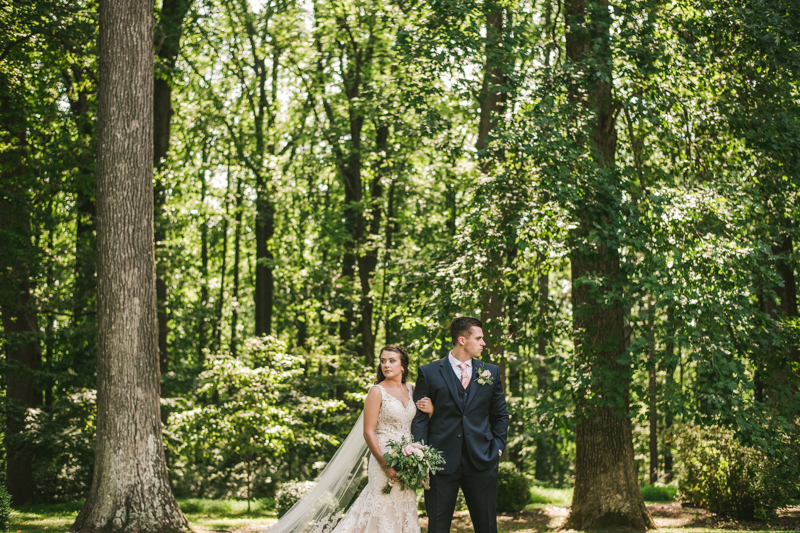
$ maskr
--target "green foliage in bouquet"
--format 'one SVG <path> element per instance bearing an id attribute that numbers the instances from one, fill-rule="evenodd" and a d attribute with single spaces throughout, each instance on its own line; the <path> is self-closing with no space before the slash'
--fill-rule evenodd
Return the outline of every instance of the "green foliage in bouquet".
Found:
<path id="1" fill-rule="evenodd" d="M 515 513 L 521 511 L 530 500 L 530 488 L 528 480 L 516 467 L 513 463 L 507 462 L 500 462 L 499 467 L 497 489 L 497 511 L 507 513 Z"/>
<path id="2" fill-rule="evenodd" d="M 679 479 L 679 495 L 681 500 L 700 506 L 720 515 L 747 520 L 772 518 L 776 510 L 788 504 L 792 494 L 791 486 L 793 477 L 786 472 L 786 464 L 756 448 L 743 445 L 731 429 L 720 427 L 697 427 L 684 427 L 676 433 L 675 441 L 680 459 L 683 465 L 683 471 Z"/>
<path id="3" fill-rule="evenodd" d="M 396 470 L 403 490 L 420 488 L 428 475 L 432 475 L 444 468 L 437 465 L 445 464 L 441 451 L 429 446 L 413 442 L 410 438 L 406 437 L 398 441 L 390 440 L 388 444 L 389 450 L 384 455 L 387 465 Z M 393 486 L 390 482 L 385 488 L 383 492 L 387 494 L 392 490 Z"/>

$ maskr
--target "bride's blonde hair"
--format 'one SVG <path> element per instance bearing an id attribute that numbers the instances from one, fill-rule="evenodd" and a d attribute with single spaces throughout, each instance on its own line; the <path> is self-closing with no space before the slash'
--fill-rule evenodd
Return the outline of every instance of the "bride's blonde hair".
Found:
<path id="1" fill-rule="evenodd" d="M 380 363 L 380 355 L 385 351 L 399 354 L 402 367 L 403 367 L 402 379 L 402 383 L 406 383 L 409 372 L 409 365 L 410 359 L 408 353 L 401 347 L 394 345 L 386 345 L 379 352 L 379 357 L 376 375 L 376 383 L 380 383 L 386 379 L 382 371 Z"/>

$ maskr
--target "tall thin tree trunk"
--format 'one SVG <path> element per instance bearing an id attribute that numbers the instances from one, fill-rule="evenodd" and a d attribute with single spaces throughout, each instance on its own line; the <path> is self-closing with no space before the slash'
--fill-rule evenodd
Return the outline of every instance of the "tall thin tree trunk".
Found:
<path id="1" fill-rule="evenodd" d="M 676 333 L 674 315 L 674 310 L 670 307 L 667 312 L 667 320 L 666 325 L 667 337 L 665 347 L 665 355 L 663 365 L 666 373 L 665 386 L 665 398 L 669 398 L 675 391 L 676 386 L 674 376 L 677 366 L 677 359 L 675 355 L 675 337 Z M 667 441 L 663 448 L 665 480 L 670 483 L 673 478 L 673 458 L 670 445 Z M 665 402 L 664 426 L 667 431 L 672 427 L 674 415 L 672 406 L 669 402 Z"/>
<path id="2" fill-rule="evenodd" d="M 215 335 L 216 351 L 219 352 L 222 347 L 222 331 L 226 269 L 227 261 L 227 235 L 229 227 L 229 217 L 230 205 L 231 187 L 232 181 L 231 177 L 230 158 L 229 159 L 227 174 L 227 183 L 225 199 L 225 214 L 222 231 L 222 246 L 219 295 L 216 302 L 215 317 Z"/>
<path id="3" fill-rule="evenodd" d="M 539 299 L 539 325 L 537 337 L 537 353 L 538 357 L 537 378 L 537 392 L 540 399 L 548 393 L 548 385 L 550 377 L 550 373 L 546 363 L 548 334 L 547 329 L 549 302 L 549 274 L 543 274 L 538 277 Z M 552 450 L 550 444 L 550 437 L 544 432 L 540 432 L 536 439 L 535 466 L 535 479 L 542 481 L 549 481 L 551 470 Z"/>
<path id="4" fill-rule="evenodd" d="M 391 261 L 391 254 L 393 243 L 393 233 L 396 222 L 395 219 L 395 192 L 396 180 L 392 178 L 387 196 L 387 208 L 384 239 L 383 283 L 381 302 L 381 311 L 383 315 L 384 327 L 384 341 L 387 345 L 392 343 L 391 338 L 392 329 L 391 324 L 392 318 L 389 313 L 386 302 L 389 278 L 388 274 Z"/>
<path id="5" fill-rule="evenodd" d="M 101 0 L 99 7 L 100 81 L 98 107 L 97 187 L 98 311 L 97 415 L 94 477 L 88 497 L 70 531 L 78 533 L 105 533 L 112 531 L 155 533 L 187 531 L 189 527 L 172 494 L 168 477 L 162 437 L 159 400 L 160 385 L 153 234 L 153 4 L 134 0 Z"/>
<path id="6" fill-rule="evenodd" d="M 373 168 L 373 179 L 370 186 L 371 216 L 368 231 L 371 238 L 369 242 L 365 242 L 365 249 L 358 259 L 360 286 L 361 284 L 360 320 L 361 348 L 367 367 L 373 367 L 375 360 L 375 338 L 373 324 L 374 303 L 371 293 L 371 283 L 378 261 L 377 249 L 374 238 L 379 236 L 380 232 L 381 208 L 380 202 L 383 196 L 383 186 L 382 182 L 386 155 L 379 157 Z M 388 150 L 388 138 L 390 129 L 388 124 L 382 123 L 376 125 L 376 142 L 375 149 L 378 154 L 386 154 Z"/>
<path id="7" fill-rule="evenodd" d="M 242 207 L 243 203 L 242 184 L 241 176 L 237 181 L 236 198 L 235 230 L 234 245 L 233 282 L 231 304 L 232 309 L 230 351 L 235 358 L 237 354 L 238 331 L 239 285 L 240 251 L 240 245 L 242 218 Z"/>
<path id="8" fill-rule="evenodd" d="M 497 90 L 504 84 L 505 78 L 502 65 L 505 60 L 502 46 L 505 18 L 504 8 L 500 7 L 488 14 L 485 23 L 486 37 L 482 87 L 479 96 L 480 111 L 476 147 L 481 158 L 480 168 L 483 173 L 488 174 L 495 163 L 491 154 L 485 153 L 489 146 L 492 133 L 497 126 L 505 108 L 507 97 L 506 92 Z M 481 314 L 488 351 L 491 355 L 493 361 L 499 365 L 501 383 L 506 384 L 505 348 L 503 340 L 505 313 L 503 298 L 503 281 L 502 274 L 503 264 L 514 250 L 492 251 L 488 266 L 490 270 L 488 277 L 489 283 L 484 292 Z"/>
<path id="9" fill-rule="evenodd" d="M 649 407 L 648 418 L 649 416 L 649 483 L 652 485 L 656 483 L 658 479 L 658 431 L 657 427 L 658 421 L 657 398 L 656 363 L 655 326 L 655 304 L 654 299 L 651 295 L 647 313 L 648 358 L 649 362 L 648 367 L 649 380 L 648 385 Z"/>
<path id="10" fill-rule="evenodd" d="M 157 171 L 162 169 L 165 164 L 170 144 L 170 124 L 173 113 L 171 98 L 171 80 L 179 52 L 184 20 L 190 5 L 190 0 L 163 0 L 157 26 L 156 55 L 159 61 L 157 70 L 154 63 L 153 77 L 152 107 L 153 119 L 153 164 Z M 161 180 L 157 178 L 154 185 L 154 240 L 157 252 L 156 277 L 156 288 L 158 331 L 159 366 L 162 377 L 169 371 L 168 351 L 169 317 L 167 302 L 166 268 L 159 256 L 167 237 L 166 222 L 162 216 L 166 200 L 166 189 Z M 166 387 L 162 386 L 161 395 L 166 398 L 169 394 Z M 161 415 L 165 418 L 168 413 L 165 409 Z"/>
<path id="11" fill-rule="evenodd" d="M 208 216 L 205 212 L 205 202 L 207 193 L 206 168 L 208 149 L 206 139 L 204 139 L 202 151 L 202 162 L 200 174 L 201 189 L 199 210 L 201 219 L 200 225 L 201 241 L 201 263 L 200 274 L 202 279 L 200 281 L 201 286 L 200 297 L 200 315 L 198 321 L 198 335 L 197 356 L 198 360 L 202 360 L 204 356 L 203 353 L 206 347 L 206 336 L 208 316 L 207 312 L 209 295 L 208 282 L 209 282 L 208 271 Z"/>
<path id="12" fill-rule="evenodd" d="M 86 88 L 77 90 L 77 95 L 69 100 L 70 110 L 74 118 L 82 149 L 76 151 L 76 169 L 73 182 L 76 212 L 75 251 L 72 330 L 70 336 L 71 368 L 80 375 L 92 376 L 92 370 L 96 364 L 96 246 L 95 229 L 94 122 L 89 103 L 90 93 Z M 86 72 L 79 66 L 74 64 L 64 76 L 65 84 L 71 89 L 75 87 L 85 87 Z"/>
<path id="13" fill-rule="evenodd" d="M 592 373 L 591 391 L 582 389 L 576 397 L 577 410 L 575 484 L 571 510 L 564 527 L 579 530 L 626 528 L 642 531 L 655 526 L 641 496 L 635 466 L 631 424 L 628 413 L 630 370 L 617 364 L 618 357 L 625 352 L 624 309 L 617 298 L 607 302 L 603 296 L 620 290 L 624 280 L 619 252 L 613 242 L 599 246 L 586 245 L 598 225 L 607 227 L 619 214 L 618 196 L 608 182 L 613 173 L 587 169 L 591 173 L 583 182 L 583 201 L 576 208 L 577 227 L 570 234 L 573 325 L 577 373 Z M 580 104 L 591 116 L 591 138 L 578 140 L 609 170 L 613 170 L 617 139 L 611 81 L 612 53 L 610 43 L 611 16 L 607 0 L 589 3 L 584 0 L 565 0 L 566 55 L 575 73 L 568 89 L 568 100 Z M 616 376 L 613 381 L 605 378 L 610 372 Z"/>
<path id="14" fill-rule="evenodd" d="M 28 447 L 15 439 L 25 430 L 25 417 L 27 410 L 36 407 L 40 402 L 35 385 L 35 374 L 42 359 L 37 314 L 30 266 L 35 264 L 35 253 L 31 241 L 31 203 L 27 193 L 29 176 L 27 166 L 27 128 L 24 110 L 18 107 L 19 99 L 15 93 L 6 74 L 0 71 L 0 144 L 6 145 L 0 153 L 0 272 L 0 311 L 2 319 L 6 365 L 6 427 L 4 432 L 6 451 L 6 483 L 13 505 L 31 505 L 34 492 L 33 474 L 34 458 Z"/>
<path id="15" fill-rule="evenodd" d="M 256 156 L 258 167 L 256 173 L 256 237 L 255 332 L 257 336 L 270 335 L 272 331 L 272 320 L 274 293 L 273 254 L 270 246 L 275 227 L 274 216 L 274 206 L 271 196 L 271 190 L 263 173 L 263 159 L 267 150 L 270 155 L 275 156 L 275 144 L 273 138 L 267 144 L 266 133 L 273 133 L 275 121 L 274 105 L 277 100 L 277 83 L 280 53 L 275 46 L 272 56 L 271 82 L 270 95 L 267 91 L 267 72 L 265 60 L 256 56 L 256 50 L 253 51 L 257 75 L 259 79 L 259 98 L 255 124 Z M 248 26 L 248 32 L 254 33 L 252 26 Z M 265 120 L 267 132 L 264 131 Z"/>

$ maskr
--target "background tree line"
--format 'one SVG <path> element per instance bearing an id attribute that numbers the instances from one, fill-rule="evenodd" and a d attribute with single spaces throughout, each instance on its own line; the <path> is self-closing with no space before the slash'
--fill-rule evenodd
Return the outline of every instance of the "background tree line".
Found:
<path id="1" fill-rule="evenodd" d="M 447 323 L 459 313 L 484 320 L 490 360 L 500 365 L 512 409 L 512 433 L 506 459 L 544 483 L 576 486 L 569 524 L 577 529 L 602 526 L 620 502 L 634 502 L 617 511 L 636 529 L 651 524 L 638 485 L 666 481 L 687 470 L 690 457 L 673 457 L 690 427 L 730 427 L 741 444 L 758 449 L 796 480 L 800 364 L 796 281 L 800 114 L 798 93 L 800 8 L 784 0 L 564 1 L 200 0 L 165 0 L 155 8 L 153 88 L 153 206 L 162 420 L 173 489 L 177 494 L 221 497 L 271 495 L 280 481 L 311 477 L 346 433 L 359 410 L 381 344 L 403 344 L 420 364 L 448 354 Z M 6 482 L 16 504 L 76 499 L 87 493 L 91 478 L 96 417 L 97 311 L 96 183 L 98 88 L 98 6 L 93 2 L 10 2 L 4 4 L 0 58 L 0 246 Z"/>

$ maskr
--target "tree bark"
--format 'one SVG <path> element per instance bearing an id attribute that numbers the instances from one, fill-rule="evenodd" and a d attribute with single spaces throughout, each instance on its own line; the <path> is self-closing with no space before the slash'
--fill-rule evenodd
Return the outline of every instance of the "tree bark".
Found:
<path id="1" fill-rule="evenodd" d="M 98 106 L 97 191 L 98 309 L 97 415 L 94 477 L 87 500 L 70 530 L 77 533 L 106 533 L 111 530 L 141 533 L 163 533 L 189 530 L 188 523 L 180 511 L 170 489 L 162 438 L 159 399 L 160 384 L 153 233 L 153 5 L 139 0 L 101 0 L 99 7 L 100 80 Z"/>
<path id="2" fill-rule="evenodd" d="M 610 43 L 611 16 L 607 0 L 587 4 L 586 0 L 565 0 L 566 55 L 576 74 L 568 89 L 568 101 L 579 103 L 585 111 L 591 113 L 589 139 L 579 138 L 585 149 L 595 153 L 601 168 L 589 170 L 581 184 L 584 189 L 583 200 L 576 208 L 577 227 L 570 234 L 573 324 L 577 373 L 588 376 L 590 381 L 576 396 L 577 409 L 575 485 L 571 509 L 564 528 L 582 530 L 628 528 L 640 531 L 655 527 L 640 492 L 635 467 L 631 425 L 628 413 L 628 394 L 631 380 L 630 369 L 617 364 L 617 358 L 625 352 L 624 310 L 618 298 L 605 301 L 605 296 L 621 289 L 624 281 L 619 252 L 614 243 L 594 245 L 589 242 L 598 226 L 609 228 L 619 213 L 617 186 L 613 172 L 617 138 L 611 80 L 612 54 Z"/>
<path id="3" fill-rule="evenodd" d="M 38 406 L 41 398 L 35 387 L 35 375 L 41 360 L 38 318 L 33 292 L 30 265 L 35 264 L 35 251 L 31 243 L 31 209 L 26 182 L 29 178 L 26 159 L 27 143 L 25 112 L 6 73 L 0 73 L 0 142 L 5 147 L 0 153 L 0 272 L 0 309 L 2 319 L 6 365 L 6 429 L 4 433 L 6 450 L 6 484 L 13 505 L 28 505 L 32 503 L 34 491 L 33 475 L 34 457 L 25 444 L 17 440 L 25 428 L 26 410 Z"/>

